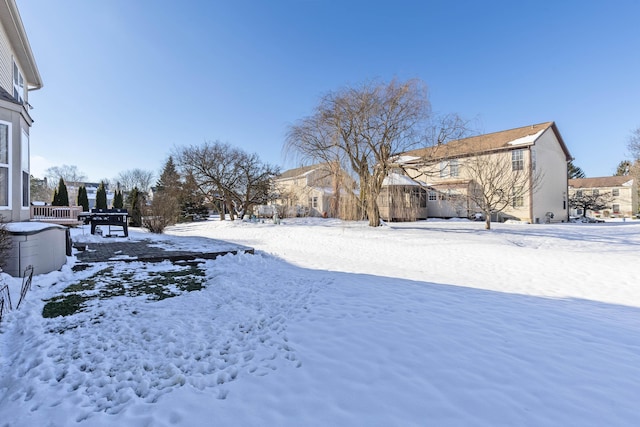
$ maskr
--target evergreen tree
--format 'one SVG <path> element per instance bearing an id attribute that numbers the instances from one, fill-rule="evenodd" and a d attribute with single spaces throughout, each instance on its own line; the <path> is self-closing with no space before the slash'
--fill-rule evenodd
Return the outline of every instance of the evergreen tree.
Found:
<path id="1" fill-rule="evenodd" d="M 169 156 L 165 164 L 158 180 L 156 184 L 151 204 L 156 216 L 161 215 L 166 225 L 175 224 L 178 220 L 180 216 L 180 210 L 179 199 L 182 185 L 180 179 L 180 175 L 177 170 L 172 156 Z"/>
<path id="2" fill-rule="evenodd" d="M 192 173 L 187 173 L 182 188 L 179 199 L 182 220 L 190 220 L 202 218 L 206 218 L 208 214 L 208 210 L 205 204 L 205 199 L 202 193 L 199 189 L 196 180 Z"/>
<path id="3" fill-rule="evenodd" d="M 60 177 L 58 186 L 54 194 L 54 199 L 52 205 L 55 206 L 69 206 L 69 202 L 68 191 L 65 183 L 62 177 L 61 179 Z"/>
<path id="4" fill-rule="evenodd" d="M 632 164 L 631 162 L 627 160 L 622 160 L 617 167 L 617 168 L 615 176 L 625 176 L 629 175 L 631 170 Z"/>
<path id="5" fill-rule="evenodd" d="M 96 208 L 99 209 L 107 209 L 107 197 L 105 185 L 104 181 L 102 181 L 99 186 L 96 193 Z"/>
<path id="6" fill-rule="evenodd" d="M 170 194 L 173 197 L 177 197 L 181 188 L 180 175 L 177 170 L 172 156 L 169 156 L 163 168 L 163 170 L 156 184 L 156 192 L 162 192 Z"/>
<path id="7" fill-rule="evenodd" d="M 120 209 L 124 207 L 123 195 L 120 189 L 117 189 L 115 192 L 113 202 L 113 208 Z"/>
<path id="8" fill-rule="evenodd" d="M 89 210 L 89 202 L 86 188 L 83 184 L 79 189 L 78 191 L 77 202 L 78 206 L 82 206 L 84 212 L 90 211 Z"/>
<path id="9" fill-rule="evenodd" d="M 143 210 L 146 202 L 145 200 L 144 193 L 140 192 L 137 187 L 134 187 L 132 191 L 129 194 L 127 200 L 127 208 L 129 209 L 130 219 L 130 225 L 136 227 L 142 226 L 142 222 Z"/>
<path id="10" fill-rule="evenodd" d="M 579 167 L 573 164 L 573 161 L 569 161 L 568 164 L 568 178 L 571 179 L 585 178 L 586 176 L 582 169 Z"/>

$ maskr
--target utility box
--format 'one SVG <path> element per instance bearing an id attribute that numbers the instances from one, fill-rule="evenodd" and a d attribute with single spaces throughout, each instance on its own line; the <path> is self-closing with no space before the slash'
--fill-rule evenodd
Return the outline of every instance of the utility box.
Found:
<path id="1" fill-rule="evenodd" d="M 4 224 L 11 243 L 11 247 L 0 261 L 0 267 L 3 272 L 15 277 L 21 277 L 28 266 L 33 266 L 33 274 L 45 274 L 59 269 L 66 263 L 69 250 L 68 242 L 70 241 L 68 228 L 60 225 L 34 222 L 16 222 Z"/>

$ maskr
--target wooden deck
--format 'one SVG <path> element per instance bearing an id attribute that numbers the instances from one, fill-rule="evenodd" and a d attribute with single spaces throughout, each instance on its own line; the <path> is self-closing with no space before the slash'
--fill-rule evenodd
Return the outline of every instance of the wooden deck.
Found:
<path id="1" fill-rule="evenodd" d="M 72 206 L 30 206 L 30 220 L 33 221 L 51 223 L 67 226 L 75 226 L 83 224 L 82 220 L 78 220 L 78 216 L 82 211 L 82 207 Z"/>

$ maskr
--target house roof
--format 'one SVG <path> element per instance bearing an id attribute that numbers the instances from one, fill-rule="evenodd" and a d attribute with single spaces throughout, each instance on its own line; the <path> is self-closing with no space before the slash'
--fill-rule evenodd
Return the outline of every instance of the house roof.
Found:
<path id="1" fill-rule="evenodd" d="M 326 169 L 328 164 L 322 163 L 320 164 L 316 164 L 297 168 L 288 170 L 279 175 L 276 179 L 289 179 L 294 178 L 301 177 L 309 173 L 318 169 Z"/>
<path id="2" fill-rule="evenodd" d="M 390 173 L 384 178 L 382 186 L 420 186 L 420 184 L 415 181 L 407 176 L 406 175 L 402 175 L 398 173 Z"/>
<path id="3" fill-rule="evenodd" d="M 572 158 L 554 122 L 546 122 L 533 125 L 456 140 L 447 143 L 425 148 L 409 151 L 401 155 L 401 161 L 409 163 L 423 158 L 436 159 L 463 157 L 489 152 L 507 150 L 516 146 L 521 147 L 533 145 L 538 138 L 546 131 L 551 130 L 555 135 L 568 161 Z"/>
<path id="4" fill-rule="evenodd" d="M 15 0 L 0 0 L 0 22 L 5 30 L 9 39 L 21 68 L 29 90 L 40 89 L 43 85 L 42 80 L 37 67 L 20 15 Z"/>
<path id="5" fill-rule="evenodd" d="M 611 187 L 619 187 L 627 185 L 631 185 L 630 182 L 633 181 L 633 178 L 629 176 L 608 176 L 604 177 L 585 178 L 575 179 L 569 179 L 568 181 L 569 187 L 576 188 L 588 188 Z"/>

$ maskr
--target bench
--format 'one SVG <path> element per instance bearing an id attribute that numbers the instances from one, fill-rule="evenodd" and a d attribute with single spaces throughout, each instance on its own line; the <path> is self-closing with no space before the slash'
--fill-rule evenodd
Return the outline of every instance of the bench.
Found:
<path id="1" fill-rule="evenodd" d="M 109 226 L 109 232 L 108 237 L 112 236 L 110 226 L 117 226 L 122 227 L 124 237 L 128 237 L 128 219 L 130 216 L 126 209 L 92 209 L 89 213 L 84 212 L 78 215 L 78 220 L 82 220 L 86 226 L 86 224 L 91 224 L 91 233 L 93 236 L 96 232 L 96 227 L 100 225 L 105 225 Z"/>

